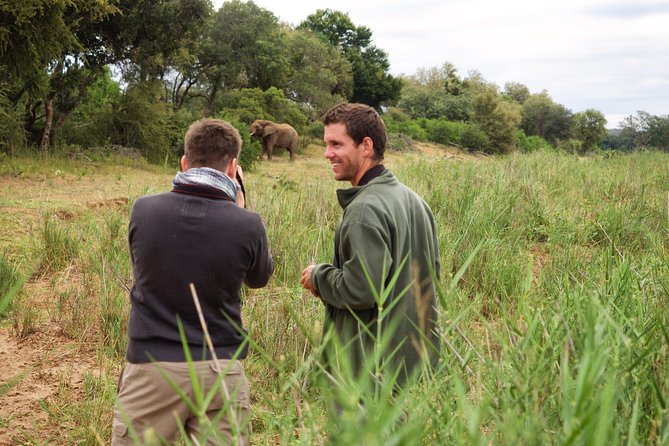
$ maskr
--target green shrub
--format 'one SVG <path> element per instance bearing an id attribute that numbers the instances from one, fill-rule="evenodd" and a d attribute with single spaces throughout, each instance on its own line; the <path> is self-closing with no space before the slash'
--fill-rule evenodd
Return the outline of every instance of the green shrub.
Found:
<path id="1" fill-rule="evenodd" d="M 532 152 L 540 150 L 549 150 L 554 148 L 546 140 L 539 136 L 534 135 L 528 136 L 520 129 L 516 134 L 516 148 L 520 151 L 526 153 Z"/>
<path id="2" fill-rule="evenodd" d="M 407 135 L 413 139 L 421 141 L 429 140 L 425 128 L 423 128 L 418 120 L 409 119 L 396 113 L 393 114 L 385 114 L 383 117 L 388 133 L 401 134 Z M 398 118 L 393 116 L 398 115 Z"/>
<path id="3" fill-rule="evenodd" d="M 583 145 L 581 141 L 577 139 L 570 138 L 570 139 L 559 141 L 557 145 L 558 149 L 567 153 L 574 154 L 581 153 L 583 149 Z"/>
<path id="4" fill-rule="evenodd" d="M 271 87 L 264 91 L 258 88 L 250 88 L 231 90 L 225 93 L 217 104 L 217 109 L 222 110 L 221 114 L 231 120 L 246 124 L 246 133 L 248 133 L 248 126 L 257 119 L 265 119 L 280 123 L 287 123 L 294 127 L 300 135 L 306 126 L 307 118 L 296 103 L 286 98 L 281 90 Z"/>
<path id="5" fill-rule="evenodd" d="M 262 148 L 259 140 L 250 136 L 249 130 L 247 125 L 234 116 L 230 117 L 223 115 L 219 118 L 228 122 L 238 130 L 242 139 L 242 147 L 238 161 L 244 170 L 252 171 L 256 162 L 258 161 Z"/>
<path id="6" fill-rule="evenodd" d="M 324 127 L 323 123 L 319 120 L 313 122 L 307 126 L 304 132 L 304 136 L 311 138 L 315 138 L 319 140 L 322 140 L 324 132 Z"/>
<path id="7" fill-rule="evenodd" d="M 442 119 L 436 120 L 427 120 L 426 123 L 428 140 L 440 144 L 461 144 L 461 137 L 467 125 L 465 123 L 449 121 Z"/>
<path id="8" fill-rule="evenodd" d="M 486 152 L 490 145 L 490 141 L 487 135 L 475 124 L 466 124 L 460 138 L 460 144 L 468 149 L 482 151 Z"/>
<path id="9" fill-rule="evenodd" d="M 17 111 L 13 108 L 11 103 L 7 98 L 0 83 L 0 153 L 12 153 L 12 149 L 16 147 L 25 144 L 25 133 L 21 124 L 22 119 Z"/>

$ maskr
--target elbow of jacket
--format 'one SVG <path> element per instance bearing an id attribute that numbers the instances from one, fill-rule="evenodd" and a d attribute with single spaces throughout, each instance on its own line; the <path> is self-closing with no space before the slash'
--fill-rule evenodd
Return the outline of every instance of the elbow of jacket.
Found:
<path id="1" fill-rule="evenodd" d="M 271 275 L 266 276 L 268 277 L 258 280 L 244 280 L 244 284 L 250 288 L 255 289 L 261 288 L 266 286 L 269 282 Z"/>

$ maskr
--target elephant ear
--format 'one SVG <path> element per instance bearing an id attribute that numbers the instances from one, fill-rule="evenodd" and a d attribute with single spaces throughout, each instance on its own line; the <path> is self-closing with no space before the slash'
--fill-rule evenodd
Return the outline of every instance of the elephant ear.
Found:
<path id="1" fill-rule="evenodd" d="M 263 137 L 269 136 L 270 135 L 276 132 L 276 125 L 273 123 L 268 123 L 264 125 L 262 135 L 263 133 Z"/>

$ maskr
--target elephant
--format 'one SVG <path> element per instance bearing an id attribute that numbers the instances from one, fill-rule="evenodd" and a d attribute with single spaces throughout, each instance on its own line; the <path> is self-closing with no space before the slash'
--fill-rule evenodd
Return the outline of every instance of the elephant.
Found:
<path id="1" fill-rule="evenodd" d="M 298 135 L 295 129 L 288 124 L 277 123 L 267 120 L 255 120 L 250 127 L 250 132 L 251 136 L 257 136 L 262 138 L 262 151 L 261 155 L 266 152 L 269 160 L 272 160 L 273 147 L 280 147 L 288 149 L 290 153 L 290 160 L 293 161 L 298 141 Z"/>

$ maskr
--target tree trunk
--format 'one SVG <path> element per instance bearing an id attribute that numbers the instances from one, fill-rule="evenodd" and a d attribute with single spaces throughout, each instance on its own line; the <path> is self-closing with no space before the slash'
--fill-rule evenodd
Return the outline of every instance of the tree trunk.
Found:
<path id="1" fill-rule="evenodd" d="M 62 134 L 62 129 L 66 121 L 70 114 L 70 112 L 63 112 L 59 114 L 59 115 L 53 128 L 53 143 L 56 144 L 60 141 Z"/>
<path id="2" fill-rule="evenodd" d="M 48 97 L 45 101 L 45 110 L 46 114 L 45 119 L 45 123 L 42 138 L 40 144 L 40 150 L 44 152 L 48 152 L 50 141 L 50 136 L 53 117 L 53 99 Z"/>
<path id="3" fill-rule="evenodd" d="M 218 90 L 218 86 L 214 85 L 209 93 L 207 97 L 207 101 L 205 107 L 203 111 L 203 114 L 205 118 L 210 116 L 213 110 L 213 104 Z"/>

